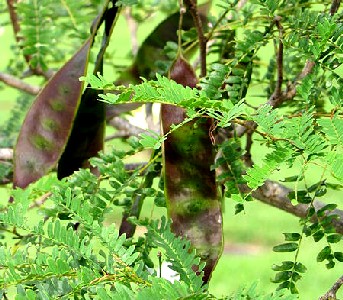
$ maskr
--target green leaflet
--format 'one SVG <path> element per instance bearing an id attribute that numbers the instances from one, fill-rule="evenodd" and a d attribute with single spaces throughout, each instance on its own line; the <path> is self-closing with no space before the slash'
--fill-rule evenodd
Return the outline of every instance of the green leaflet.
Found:
<path id="1" fill-rule="evenodd" d="M 336 114 L 333 118 L 319 119 L 318 118 L 317 122 L 321 127 L 322 131 L 325 135 L 325 137 L 329 140 L 330 144 L 334 145 L 343 146 L 343 119 L 339 118 L 340 117 Z"/>
<path id="2" fill-rule="evenodd" d="M 254 190 L 263 184 L 267 180 L 271 173 L 275 171 L 280 164 L 286 161 L 291 157 L 291 153 L 290 149 L 283 147 L 277 147 L 274 151 L 266 155 L 262 166 L 255 165 L 247 170 L 246 175 L 243 175 L 243 178 L 247 181 L 247 185 Z"/>
<path id="3" fill-rule="evenodd" d="M 214 162 L 214 152 L 209 134 L 212 120 L 208 118 L 196 118 L 180 127 L 169 134 L 164 142 L 163 158 L 164 162 L 165 192 L 168 213 L 173 221 L 172 229 L 175 234 L 187 237 L 206 263 L 203 280 L 207 282 L 220 256 L 222 247 L 222 238 L 221 205 L 215 178 L 215 171 L 210 169 Z M 170 77 L 178 83 L 194 88 L 197 82 L 196 76 L 190 65 L 183 58 L 178 58 L 170 70 Z M 173 126 L 183 122 L 186 115 L 185 110 L 179 107 L 171 105 L 162 105 L 161 114 L 163 133 L 168 133 Z"/>
<path id="4" fill-rule="evenodd" d="M 165 217 L 161 217 L 161 222 L 157 221 L 151 222 L 147 227 L 150 238 L 153 244 L 165 251 L 166 260 L 172 264 L 172 269 L 180 275 L 181 282 L 186 283 L 189 287 L 189 292 L 198 292 L 207 288 L 203 284 L 200 276 L 193 271 L 193 266 L 198 266 L 199 273 L 203 272 L 204 264 L 200 264 L 200 260 L 195 250 L 191 248 L 189 241 L 181 238 L 175 238 L 175 235 L 171 232 L 170 223 Z"/>
<path id="5" fill-rule="evenodd" d="M 64 148 L 69 136 L 76 111 L 79 105 L 83 84 L 78 78 L 86 73 L 88 58 L 88 54 L 92 41 L 92 37 L 90 37 L 79 50 L 53 77 L 39 94 L 29 111 L 22 126 L 15 149 L 14 166 L 14 174 L 13 183 L 14 187 L 24 188 L 29 184 L 44 175 L 55 166 Z"/>

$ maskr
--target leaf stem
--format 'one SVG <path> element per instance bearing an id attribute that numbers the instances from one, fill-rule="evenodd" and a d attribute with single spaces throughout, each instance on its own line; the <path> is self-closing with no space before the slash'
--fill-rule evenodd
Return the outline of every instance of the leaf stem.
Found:
<path id="1" fill-rule="evenodd" d="M 206 48 L 207 40 L 204 35 L 204 33 L 202 27 L 202 22 L 199 13 L 197 9 L 196 1 L 194 0 L 185 0 L 185 2 L 193 18 L 198 35 L 199 40 L 200 60 L 201 66 L 201 70 L 200 77 L 205 77 L 206 75 Z"/>

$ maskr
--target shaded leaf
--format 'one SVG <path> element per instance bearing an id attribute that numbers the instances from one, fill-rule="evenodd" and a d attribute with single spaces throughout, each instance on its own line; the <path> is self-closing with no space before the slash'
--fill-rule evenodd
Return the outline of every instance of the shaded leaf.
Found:
<path id="1" fill-rule="evenodd" d="M 290 261 L 283 261 L 281 265 L 273 265 L 272 268 L 274 271 L 286 271 L 292 269 L 294 265 L 294 262 Z"/>
<path id="2" fill-rule="evenodd" d="M 330 243 L 337 243 L 341 241 L 342 237 L 342 235 L 340 234 L 330 234 L 332 235 L 328 235 L 327 238 L 327 242 Z"/>
<path id="3" fill-rule="evenodd" d="M 319 217 L 323 217 L 324 216 L 326 211 L 331 211 L 337 208 L 337 204 L 328 204 L 318 210 L 317 212 L 317 216 Z"/>
<path id="4" fill-rule="evenodd" d="M 240 212 L 244 211 L 244 205 L 241 203 L 237 204 L 235 206 L 235 215 L 240 213 Z"/>
<path id="5" fill-rule="evenodd" d="M 292 252 L 298 249 L 298 244 L 296 243 L 284 243 L 273 247 L 273 251 L 276 252 Z"/>
<path id="6" fill-rule="evenodd" d="M 334 256 L 339 262 L 343 262 L 343 252 L 334 252 Z"/>
<path id="7" fill-rule="evenodd" d="M 275 283 L 279 283 L 284 282 L 291 278 L 292 274 L 292 272 L 290 271 L 284 271 L 276 273 L 275 277 L 272 281 Z"/>
<path id="8" fill-rule="evenodd" d="M 324 234 L 323 230 L 319 230 L 313 234 L 313 238 L 315 242 L 317 242 L 321 240 L 324 236 Z"/>
<path id="9" fill-rule="evenodd" d="M 295 271 L 296 271 L 300 273 L 302 273 L 306 272 L 307 269 L 306 266 L 299 262 L 295 264 Z"/>
<path id="10" fill-rule="evenodd" d="M 328 260 L 330 261 L 326 264 L 326 268 L 329 269 L 330 269 L 334 268 L 335 264 L 336 263 L 332 260 Z"/>
<path id="11" fill-rule="evenodd" d="M 283 233 L 285 237 L 285 240 L 288 241 L 296 241 L 300 240 L 301 236 L 299 233 Z"/>
<path id="12" fill-rule="evenodd" d="M 318 253 L 317 258 L 317 262 L 321 262 L 325 260 L 331 253 L 331 249 L 330 246 L 327 246 L 325 247 Z"/>

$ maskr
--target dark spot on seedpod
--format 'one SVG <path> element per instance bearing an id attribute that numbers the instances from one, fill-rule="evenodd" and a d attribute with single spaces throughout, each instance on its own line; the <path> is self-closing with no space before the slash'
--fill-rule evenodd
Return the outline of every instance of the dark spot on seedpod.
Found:
<path id="1" fill-rule="evenodd" d="M 25 167 L 31 172 L 33 172 L 35 169 L 36 165 L 35 161 L 31 160 L 27 160 L 25 163 Z"/>
<path id="2" fill-rule="evenodd" d="M 69 93 L 70 93 L 70 87 L 68 86 L 63 86 L 63 85 L 59 87 L 59 94 L 65 95 Z"/>
<path id="3" fill-rule="evenodd" d="M 37 148 L 43 150 L 49 150 L 53 148 L 53 144 L 52 142 L 48 140 L 44 137 L 40 135 L 34 135 L 31 139 L 32 144 Z"/>
<path id="4" fill-rule="evenodd" d="M 62 100 L 58 99 L 53 99 L 50 103 L 51 106 L 54 111 L 60 111 L 64 110 L 65 106 L 65 104 Z"/>
<path id="5" fill-rule="evenodd" d="M 59 127 L 58 123 L 55 120 L 47 118 L 44 118 L 41 123 L 44 129 L 51 131 L 57 131 Z"/>

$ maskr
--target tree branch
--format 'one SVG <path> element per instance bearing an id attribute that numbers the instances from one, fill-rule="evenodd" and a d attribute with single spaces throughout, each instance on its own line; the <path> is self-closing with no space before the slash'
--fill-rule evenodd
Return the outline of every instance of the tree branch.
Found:
<path id="1" fill-rule="evenodd" d="M 19 35 L 20 29 L 20 25 L 18 19 L 18 17 L 15 6 L 17 4 L 17 0 L 7 0 L 7 5 L 13 30 L 14 35 L 17 42 L 19 44 L 22 39 Z M 28 55 L 24 55 L 25 61 L 29 64 L 31 57 Z"/>
<path id="2" fill-rule="evenodd" d="M 331 16 L 333 16 L 338 10 L 339 9 L 341 0 L 333 0 L 331 5 L 330 12 Z"/>
<path id="3" fill-rule="evenodd" d="M 298 217 L 302 218 L 306 218 L 307 216 L 309 206 L 305 204 L 301 204 L 293 205 L 288 197 L 288 195 L 292 190 L 276 182 L 267 180 L 262 186 L 255 191 L 252 192 L 252 196 L 256 199 L 290 213 Z M 325 213 L 325 216 L 334 215 L 338 215 L 339 219 L 333 219 L 332 223 L 337 233 L 343 234 L 343 210 L 336 209 Z M 325 203 L 315 200 L 313 204 L 316 212 L 320 209 L 326 205 Z M 240 187 L 241 192 L 245 193 L 249 193 L 251 191 L 245 184 Z M 316 214 L 311 218 L 311 222 L 317 222 L 318 218 Z"/>
<path id="4" fill-rule="evenodd" d="M 333 300 L 337 299 L 336 294 L 337 292 L 343 284 L 343 274 L 334 284 L 326 294 L 319 298 L 319 300 Z"/>
<path id="5" fill-rule="evenodd" d="M 14 76 L 0 72 L 0 80 L 9 86 L 25 92 L 32 95 L 36 95 L 39 93 L 40 89 L 39 87 L 30 85 Z"/>
<path id="6" fill-rule="evenodd" d="M 277 74 L 278 74 L 277 78 L 277 82 L 274 94 L 273 93 L 272 97 L 279 98 L 281 94 L 281 90 L 283 81 L 283 40 L 282 42 L 283 34 L 283 28 L 281 24 L 281 17 L 277 15 L 274 19 L 277 29 L 278 27 L 279 33 L 279 46 L 277 50 Z"/>
<path id="7" fill-rule="evenodd" d="M 184 0 L 193 18 L 196 29 L 198 34 L 199 42 L 200 59 L 201 65 L 201 70 L 200 77 L 205 77 L 206 75 L 206 48 L 207 40 L 204 35 L 201 18 L 197 9 L 196 0 Z"/>
<path id="8" fill-rule="evenodd" d="M 124 135 L 131 136 L 137 136 L 142 133 L 150 134 L 149 133 L 149 132 L 141 128 L 131 124 L 128 120 L 118 117 L 114 117 L 107 123 L 110 125 L 121 131 L 121 134 L 127 133 Z"/>
<path id="9" fill-rule="evenodd" d="M 132 55 L 135 56 L 137 54 L 138 50 L 138 44 L 137 35 L 138 25 L 137 23 L 132 16 L 132 8 L 130 7 L 126 7 L 124 10 L 124 16 L 128 25 L 128 26 L 130 33 L 131 43 L 132 51 Z"/>
<path id="10" fill-rule="evenodd" d="M 0 151 L 0 160 L 12 160 L 13 158 L 13 150 L 9 148 L 1 148 Z"/>
<path id="11" fill-rule="evenodd" d="M 279 106 L 284 102 L 293 99 L 296 94 L 296 86 L 298 85 L 298 81 L 302 80 L 304 78 L 311 73 L 315 65 L 314 61 L 307 60 L 303 69 L 294 82 L 288 84 L 286 89 L 285 91 L 281 93 L 279 97 L 273 97 L 274 93 L 270 98 L 268 102 L 274 108 Z M 331 16 L 333 16 L 338 10 L 340 6 L 340 0 L 332 0 L 330 11 Z M 276 20 L 276 25 L 279 29 L 279 33 L 281 31 Z M 281 45 L 280 43 L 279 46 Z M 280 48 L 279 51 L 280 53 Z"/>

